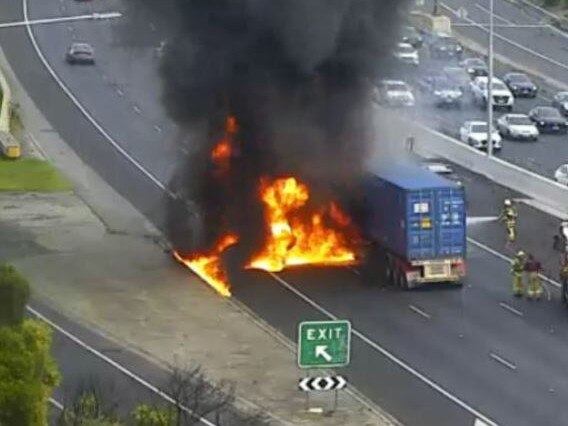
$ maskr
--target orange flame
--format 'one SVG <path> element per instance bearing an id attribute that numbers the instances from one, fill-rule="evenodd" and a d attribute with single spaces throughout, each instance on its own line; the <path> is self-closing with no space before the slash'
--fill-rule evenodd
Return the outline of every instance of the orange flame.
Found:
<path id="1" fill-rule="evenodd" d="M 333 228 L 326 226 L 324 218 L 328 217 L 339 225 L 346 228 L 350 223 L 348 218 L 334 202 L 310 215 L 309 220 L 305 220 L 298 214 L 298 210 L 306 204 L 309 199 L 309 191 L 307 186 L 290 177 L 280 179 L 270 182 L 264 178 L 261 182 L 260 193 L 265 206 L 265 215 L 268 225 L 268 236 L 266 244 L 262 251 L 254 257 L 247 267 L 271 271 L 279 271 L 288 266 L 292 266 L 312 264 L 329 265 L 341 265 L 354 264 L 356 260 L 356 253 L 352 246 L 343 233 Z"/>
<path id="2" fill-rule="evenodd" d="M 225 127 L 225 134 L 213 149 L 211 153 L 211 160 L 225 171 L 229 166 L 230 159 L 233 153 L 233 141 L 238 129 L 236 118 L 232 116 L 226 118 Z"/>
<path id="3" fill-rule="evenodd" d="M 230 286 L 225 271 L 221 268 L 220 254 L 228 247 L 237 243 L 238 237 L 233 234 L 226 234 L 209 254 L 195 255 L 185 258 L 181 256 L 177 251 L 173 253 L 174 257 L 180 262 L 189 268 L 220 294 L 225 297 L 231 297 Z"/>

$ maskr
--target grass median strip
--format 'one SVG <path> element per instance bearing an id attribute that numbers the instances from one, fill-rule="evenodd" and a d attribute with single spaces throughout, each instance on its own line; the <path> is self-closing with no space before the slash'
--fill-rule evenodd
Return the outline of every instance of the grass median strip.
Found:
<path id="1" fill-rule="evenodd" d="M 59 173 L 57 169 L 47 162 L 39 159 L 23 159 L 15 161 L 13 160 L 0 159 L 0 191 L 23 192 L 58 192 L 71 190 L 71 184 Z"/>

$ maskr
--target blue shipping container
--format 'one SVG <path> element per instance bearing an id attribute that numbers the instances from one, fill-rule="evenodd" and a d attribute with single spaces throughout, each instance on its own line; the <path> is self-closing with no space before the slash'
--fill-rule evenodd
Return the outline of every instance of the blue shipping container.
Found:
<path id="1" fill-rule="evenodd" d="M 364 183 L 366 212 L 363 227 L 366 237 L 409 261 L 416 260 L 465 257 L 466 247 L 466 214 L 464 189 L 459 185 L 418 166 L 406 165 L 396 165 L 378 168 L 368 175 Z"/>

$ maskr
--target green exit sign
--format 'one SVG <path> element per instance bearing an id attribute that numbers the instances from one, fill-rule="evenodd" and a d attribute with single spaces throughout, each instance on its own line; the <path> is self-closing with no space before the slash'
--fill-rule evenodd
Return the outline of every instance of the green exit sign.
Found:
<path id="1" fill-rule="evenodd" d="M 309 321 L 301 322 L 299 326 L 298 339 L 298 364 L 300 368 L 323 368 L 342 367 L 348 365 L 350 360 L 350 349 L 351 325 L 349 321 L 343 320 L 336 320 L 334 321 Z"/>

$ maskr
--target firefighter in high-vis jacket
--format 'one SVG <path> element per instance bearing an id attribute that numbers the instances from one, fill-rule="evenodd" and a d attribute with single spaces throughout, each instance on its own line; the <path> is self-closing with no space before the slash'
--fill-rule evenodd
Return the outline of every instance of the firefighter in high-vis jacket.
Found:
<path id="1" fill-rule="evenodd" d="M 517 210 L 513 203 L 511 199 L 505 199 L 503 209 L 498 219 L 505 223 L 507 234 L 507 239 L 509 243 L 516 241 L 516 224 L 518 213 L 517 215 Z"/>
<path id="2" fill-rule="evenodd" d="M 530 299 L 534 299 L 539 300 L 542 296 L 543 290 L 541 280 L 539 275 L 542 271 L 542 267 L 541 263 L 534 258 L 532 254 L 529 254 L 527 259 L 525 263 L 525 270 L 528 274 L 528 280 L 527 297 Z"/>
<path id="3" fill-rule="evenodd" d="M 516 297 L 522 297 L 525 292 L 525 286 L 523 276 L 524 276 L 525 266 L 526 259 L 525 254 L 522 250 L 519 250 L 513 259 L 511 267 L 512 279 L 512 285 L 513 295 Z"/>

